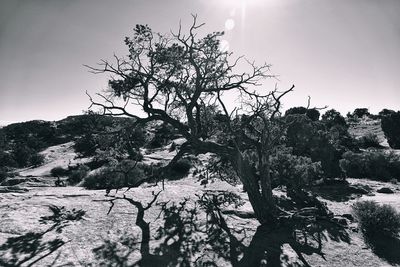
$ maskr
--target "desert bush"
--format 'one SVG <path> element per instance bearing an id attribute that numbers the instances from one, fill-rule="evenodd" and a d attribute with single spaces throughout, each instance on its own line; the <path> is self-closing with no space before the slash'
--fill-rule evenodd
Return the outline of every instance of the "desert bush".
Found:
<path id="1" fill-rule="evenodd" d="M 353 213 L 359 224 L 360 229 L 367 235 L 372 235 L 381 234 L 393 236 L 400 232 L 400 214 L 391 206 L 386 204 L 380 205 L 373 201 L 361 201 L 355 203 L 352 208 L 353 209 Z"/>
<path id="2" fill-rule="evenodd" d="M 361 118 L 365 116 L 369 117 L 371 114 L 369 112 L 368 108 L 356 108 L 353 112 L 353 116 L 356 117 Z"/>
<path id="3" fill-rule="evenodd" d="M 31 165 L 35 167 L 39 166 L 44 163 L 45 157 L 42 155 L 38 153 L 34 153 L 30 156 L 29 160 L 30 164 Z"/>
<path id="4" fill-rule="evenodd" d="M 81 154 L 83 156 L 91 156 L 95 153 L 97 145 L 96 141 L 93 135 L 91 134 L 87 134 L 79 138 L 75 141 L 74 148 L 76 152 Z"/>
<path id="5" fill-rule="evenodd" d="M 328 128 L 330 128 L 334 126 L 342 126 L 346 128 L 348 128 L 348 126 L 345 119 L 339 112 L 334 109 L 333 109 L 326 111 L 321 118 L 322 120 Z"/>
<path id="6" fill-rule="evenodd" d="M 161 168 L 162 168 L 163 164 L 160 162 L 156 163 L 154 163 L 148 164 L 138 163 L 138 168 L 139 168 L 144 172 L 145 176 L 151 176 L 155 173 Z"/>
<path id="7" fill-rule="evenodd" d="M 128 152 L 130 161 L 131 160 L 138 161 L 142 161 L 144 157 L 140 150 L 138 149 L 129 149 Z"/>
<path id="8" fill-rule="evenodd" d="M 87 166 L 92 170 L 98 169 L 99 168 L 107 164 L 108 163 L 110 162 L 106 160 L 101 158 L 96 157 L 95 156 L 93 160 L 86 163 L 84 164 Z"/>
<path id="9" fill-rule="evenodd" d="M 381 146 L 377 135 L 372 133 L 368 133 L 368 134 L 361 136 L 357 141 L 358 146 L 361 148 L 382 148 L 382 146 Z"/>
<path id="10" fill-rule="evenodd" d="M 314 108 L 312 109 L 308 109 L 306 113 L 306 114 L 310 119 L 314 121 L 318 121 L 320 116 L 320 112 L 316 109 Z"/>
<path id="11" fill-rule="evenodd" d="M 178 179 L 183 177 L 187 175 L 189 172 L 192 166 L 192 163 L 187 159 L 181 159 L 179 160 L 171 166 L 170 172 L 167 178 L 170 179 Z"/>
<path id="12" fill-rule="evenodd" d="M 149 147 L 152 148 L 158 148 L 164 146 L 168 143 L 168 141 L 172 140 L 174 133 L 174 129 L 170 126 L 164 123 L 162 124 L 156 128 L 156 130 L 152 139 L 149 143 Z"/>
<path id="13" fill-rule="evenodd" d="M 15 160 L 12 153 L 6 152 L 0 150 L 0 167 L 17 167 L 18 165 L 18 164 Z"/>
<path id="14" fill-rule="evenodd" d="M 309 185 L 314 181 L 319 179 L 323 176 L 323 171 L 320 162 L 313 162 L 310 158 L 306 157 L 293 155 L 291 148 L 281 148 L 274 153 L 270 158 L 271 170 L 271 178 L 273 182 L 274 186 L 280 185 L 284 185 L 297 188 Z"/>
<path id="15" fill-rule="evenodd" d="M 25 167 L 29 165 L 29 160 L 34 151 L 25 145 L 18 143 L 20 144 L 16 144 L 12 152 L 13 157 L 19 167 Z"/>
<path id="16" fill-rule="evenodd" d="M 132 187 L 137 185 L 140 181 L 144 179 L 145 175 L 140 165 L 136 165 L 134 161 L 129 160 L 125 160 L 112 166 L 105 167 L 85 177 L 83 181 L 83 186 L 88 189 L 118 189 L 124 187 Z"/>
<path id="17" fill-rule="evenodd" d="M 286 116 L 296 114 L 306 114 L 307 110 L 307 108 L 303 107 L 293 107 L 286 110 L 285 115 Z"/>
<path id="18" fill-rule="evenodd" d="M 382 117 L 388 116 L 392 114 L 393 114 L 397 113 L 393 110 L 387 109 L 383 109 L 378 113 L 378 117 L 380 118 L 384 118 Z"/>
<path id="19" fill-rule="evenodd" d="M 340 167 L 347 177 L 358 178 L 368 178 L 376 180 L 388 181 L 393 178 L 400 179 L 400 157 L 393 153 L 387 153 L 379 151 L 366 151 L 359 153 L 355 153 L 350 151 L 343 154 L 343 159 L 340 160 Z"/>
<path id="20" fill-rule="evenodd" d="M 400 111 L 397 112 L 383 117 L 382 116 L 381 122 L 381 126 L 387 140 L 391 148 L 400 149 Z"/>
<path id="21" fill-rule="evenodd" d="M 0 183 L 2 183 L 8 176 L 6 168 L 0 168 Z"/>
<path id="22" fill-rule="evenodd" d="M 304 114 L 313 121 L 318 121 L 320 116 L 320 113 L 316 108 L 308 109 L 304 107 L 291 107 L 293 108 L 289 108 L 285 113 L 285 116 L 297 114 Z"/>
<path id="23" fill-rule="evenodd" d="M 286 131 L 285 146 L 293 148 L 293 154 L 297 156 L 309 157 L 314 162 L 320 162 L 325 176 L 330 177 L 338 177 L 341 173 L 339 163 L 340 155 L 347 149 L 343 146 L 347 131 L 348 130 L 339 131 L 337 126 L 330 128 L 327 127 L 323 121 L 313 121 L 304 115 L 290 115 L 286 117 L 287 124 L 289 125 Z"/>
<path id="24" fill-rule="evenodd" d="M 51 175 L 55 177 L 61 177 L 66 176 L 70 173 L 69 172 L 68 170 L 61 167 L 62 166 L 59 166 L 52 168 L 50 172 Z"/>
<path id="25" fill-rule="evenodd" d="M 73 185 L 78 183 L 82 181 L 87 175 L 90 170 L 90 169 L 88 166 L 84 165 L 79 165 L 77 169 L 71 171 L 68 176 L 68 182 Z"/>

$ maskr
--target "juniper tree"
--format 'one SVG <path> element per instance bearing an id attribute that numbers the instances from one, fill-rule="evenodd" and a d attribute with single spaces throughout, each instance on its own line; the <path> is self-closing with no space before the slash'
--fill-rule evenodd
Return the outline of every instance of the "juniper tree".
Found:
<path id="1" fill-rule="evenodd" d="M 245 187 L 256 217 L 260 223 L 274 222 L 278 214 L 272 193 L 269 160 L 272 149 L 281 140 L 280 114 L 281 98 L 292 90 L 294 86 L 281 92 L 276 88 L 263 91 L 258 89 L 262 81 L 273 76 L 269 71 L 270 65 L 264 64 L 259 66 L 243 57 L 233 58 L 233 53 L 220 49 L 220 39 L 224 32 L 214 32 L 199 38 L 200 28 L 204 25 L 197 22 L 196 16 L 193 16 L 193 23 L 185 34 L 181 27 L 176 31 L 166 35 L 154 32 L 148 25 L 137 25 L 134 29 L 132 37 L 125 37 L 125 43 L 130 51 L 126 58 L 114 55 L 114 61 L 102 60 L 97 67 L 88 66 L 93 73 L 109 73 L 109 93 L 97 95 L 103 100 L 98 101 L 90 97 L 92 103 L 91 107 L 99 107 L 104 115 L 133 117 L 136 123 L 143 124 L 153 121 L 161 121 L 175 128 L 186 140 L 181 146 L 170 164 L 174 163 L 186 153 L 212 153 L 228 159 L 232 167 Z M 242 105 L 232 108 L 223 96 L 227 94 L 236 95 Z M 215 138 L 215 127 L 210 127 L 212 116 L 219 117 L 217 127 L 223 131 L 222 138 Z M 130 111 L 130 104 L 137 105 L 145 116 L 140 116 Z M 238 65 L 245 65 L 249 68 L 247 72 L 237 72 Z"/>

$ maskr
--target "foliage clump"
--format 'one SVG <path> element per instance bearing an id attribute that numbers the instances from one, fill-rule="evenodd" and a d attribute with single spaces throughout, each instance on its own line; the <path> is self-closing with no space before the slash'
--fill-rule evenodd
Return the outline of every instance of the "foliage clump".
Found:
<path id="1" fill-rule="evenodd" d="M 310 159 L 314 162 L 320 162 L 325 177 L 337 177 L 341 175 L 339 163 L 342 153 L 352 148 L 352 140 L 347 131 L 347 129 L 342 126 L 333 124 L 330 120 L 328 124 L 324 120 L 315 122 L 303 115 L 290 115 L 286 117 L 287 128 L 285 138 L 285 143 L 287 147 L 293 147 L 293 155 L 311 158 Z"/>
<path id="2" fill-rule="evenodd" d="M 183 177 L 188 174 L 191 168 L 192 168 L 192 164 L 190 160 L 185 158 L 183 159 L 181 159 L 171 165 L 170 168 L 169 179 L 178 179 Z"/>
<path id="3" fill-rule="evenodd" d="M 168 144 L 168 142 L 172 140 L 175 132 L 173 128 L 169 125 L 165 123 L 163 123 L 155 129 L 154 136 L 150 141 L 148 145 L 151 148 L 159 148 L 164 146 Z"/>
<path id="4" fill-rule="evenodd" d="M 332 128 L 334 126 L 339 126 L 343 127 L 347 129 L 348 127 L 348 126 L 345 119 L 339 112 L 334 109 L 331 109 L 327 111 L 322 115 L 322 121 L 326 124 L 328 128 Z"/>
<path id="5" fill-rule="evenodd" d="M 367 133 L 359 138 L 357 141 L 359 147 L 362 148 L 382 148 L 382 146 L 377 135 L 372 133 Z"/>
<path id="6" fill-rule="evenodd" d="M 50 174 L 55 177 L 63 177 L 68 175 L 69 174 L 69 170 L 62 168 L 64 167 L 58 166 L 56 167 L 55 167 L 50 170 Z"/>
<path id="7" fill-rule="evenodd" d="M 381 126 L 390 147 L 395 149 L 399 149 L 400 147 L 400 111 L 397 112 L 383 117 L 382 116 L 381 122 Z"/>
<path id="8" fill-rule="evenodd" d="M 323 175 L 323 171 L 320 162 L 313 162 L 310 158 L 302 156 L 297 156 L 292 154 L 292 149 L 288 148 L 283 148 L 278 150 L 277 150 L 271 158 L 271 178 L 275 186 L 280 185 L 285 185 L 291 189 L 296 189 L 308 186 L 312 184 L 315 180 L 320 179 Z"/>
<path id="9" fill-rule="evenodd" d="M 68 175 L 68 182 L 73 185 L 76 184 L 77 184 L 83 180 L 87 175 L 90 170 L 90 169 L 88 166 L 84 165 L 80 165 L 75 169 L 70 171 L 70 172 Z"/>
<path id="10" fill-rule="evenodd" d="M 141 167 L 137 162 L 128 159 L 122 161 L 118 163 L 110 164 L 108 166 L 100 168 L 100 169 L 86 176 L 83 181 L 83 186 L 88 189 L 117 189 L 125 187 L 134 187 L 144 179 L 145 173 Z"/>
<path id="11" fill-rule="evenodd" d="M 360 228 L 365 234 L 370 235 L 382 234 L 387 235 L 394 236 L 399 233 L 400 229 L 400 214 L 391 206 L 386 204 L 380 205 L 373 201 L 362 201 L 356 202 L 353 206 L 353 212 L 355 216 L 359 223 Z"/>
<path id="12" fill-rule="evenodd" d="M 289 115 L 298 114 L 304 114 L 313 121 L 318 121 L 320 116 L 320 112 L 315 108 L 310 109 L 303 107 L 292 107 L 294 108 L 290 108 L 285 112 L 285 116 Z"/>
<path id="13" fill-rule="evenodd" d="M 369 112 L 368 108 L 356 108 L 353 112 L 352 116 L 358 118 L 369 117 L 371 114 Z"/>
<path id="14" fill-rule="evenodd" d="M 358 178 L 368 178 L 376 180 L 387 181 L 394 178 L 396 179 L 400 179 L 400 157 L 394 153 L 386 153 L 382 151 L 366 151 L 358 153 L 349 151 L 344 153 L 340 162 L 340 167 L 347 177 Z"/>

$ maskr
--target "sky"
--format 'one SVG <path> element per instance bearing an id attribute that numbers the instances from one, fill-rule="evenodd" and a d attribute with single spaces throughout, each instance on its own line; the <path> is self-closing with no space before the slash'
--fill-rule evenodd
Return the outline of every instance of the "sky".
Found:
<path id="1" fill-rule="evenodd" d="M 272 89 L 275 83 L 283 90 L 295 85 L 295 91 L 283 99 L 284 108 L 307 105 L 307 97 L 311 96 L 311 107 L 321 107 L 327 105 L 345 114 L 359 107 L 368 107 L 373 114 L 384 108 L 400 110 L 400 1 L 395 0 L 191 0 L 30 0 L 0 0 L 0 124 L 37 119 L 56 120 L 72 115 L 81 114 L 90 104 L 85 91 L 93 94 L 107 88 L 107 76 L 90 74 L 83 64 L 94 65 L 102 59 L 111 58 L 113 54 L 126 55 L 127 51 L 122 39 L 131 34 L 136 24 L 147 24 L 155 31 L 164 33 L 177 29 L 181 19 L 183 26 L 191 24 L 191 14 L 197 14 L 199 22 L 206 22 L 203 32 L 226 31 L 223 42 L 235 56 L 243 55 L 259 64 L 266 62 L 272 65 L 271 73 L 278 76 L 278 80 L 267 81 L 264 86 Z"/>

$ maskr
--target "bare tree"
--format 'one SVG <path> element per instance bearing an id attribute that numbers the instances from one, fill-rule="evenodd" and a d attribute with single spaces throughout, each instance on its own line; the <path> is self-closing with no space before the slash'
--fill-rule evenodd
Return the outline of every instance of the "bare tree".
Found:
<path id="1" fill-rule="evenodd" d="M 100 107 L 104 115 L 133 117 L 138 124 L 159 120 L 169 124 L 179 131 L 186 140 L 171 163 L 175 162 L 186 153 L 213 153 L 227 158 L 245 187 L 256 216 L 260 223 L 274 222 L 278 214 L 273 198 L 269 167 L 269 158 L 271 150 L 281 137 L 281 131 L 279 125 L 281 98 L 289 92 L 293 90 L 294 86 L 281 92 L 275 87 L 272 91 L 261 92 L 256 89 L 264 79 L 274 77 L 269 72 L 269 64 L 258 66 L 242 57 L 232 59 L 232 53 L 220 49 L 220 38 L 224 32 L 213 32 L 201 38 L 197 36 L 203 24 L 198 24 L 196 16 L 193 16 L 193 23 L 185 34 L 181 27 L 175 32 L 165 35 L 153 32 L 147 25 L 137 25 L 132 38 L 126 37 L 125 42 L 129 49 L 129 54 L 126 58 L 114 55 L 115 63 L 104 60 L 96 67 L 86 66 L 94 73 L 110 73 L 109 87 L 110 91 L 105 94 L 97 94 L 102 99 L 98 102 L 89 96 L 93 107 Z M 214 110 L 223 119 L 219 121 L 219 125 L 223 130 L 223 138 L 219 139 L 208 133 L 205 117 L 209 117 L 210 110 Z M 237 95 L 241 105 L 231 110 L 224 99 L 226 93 Z M 139 106 L 145 116 L 141 117 L 129 111 L 129 105 Z M 249 71 L 237 74 L 236 68 L 241 64 L 247 64 Z"/>

